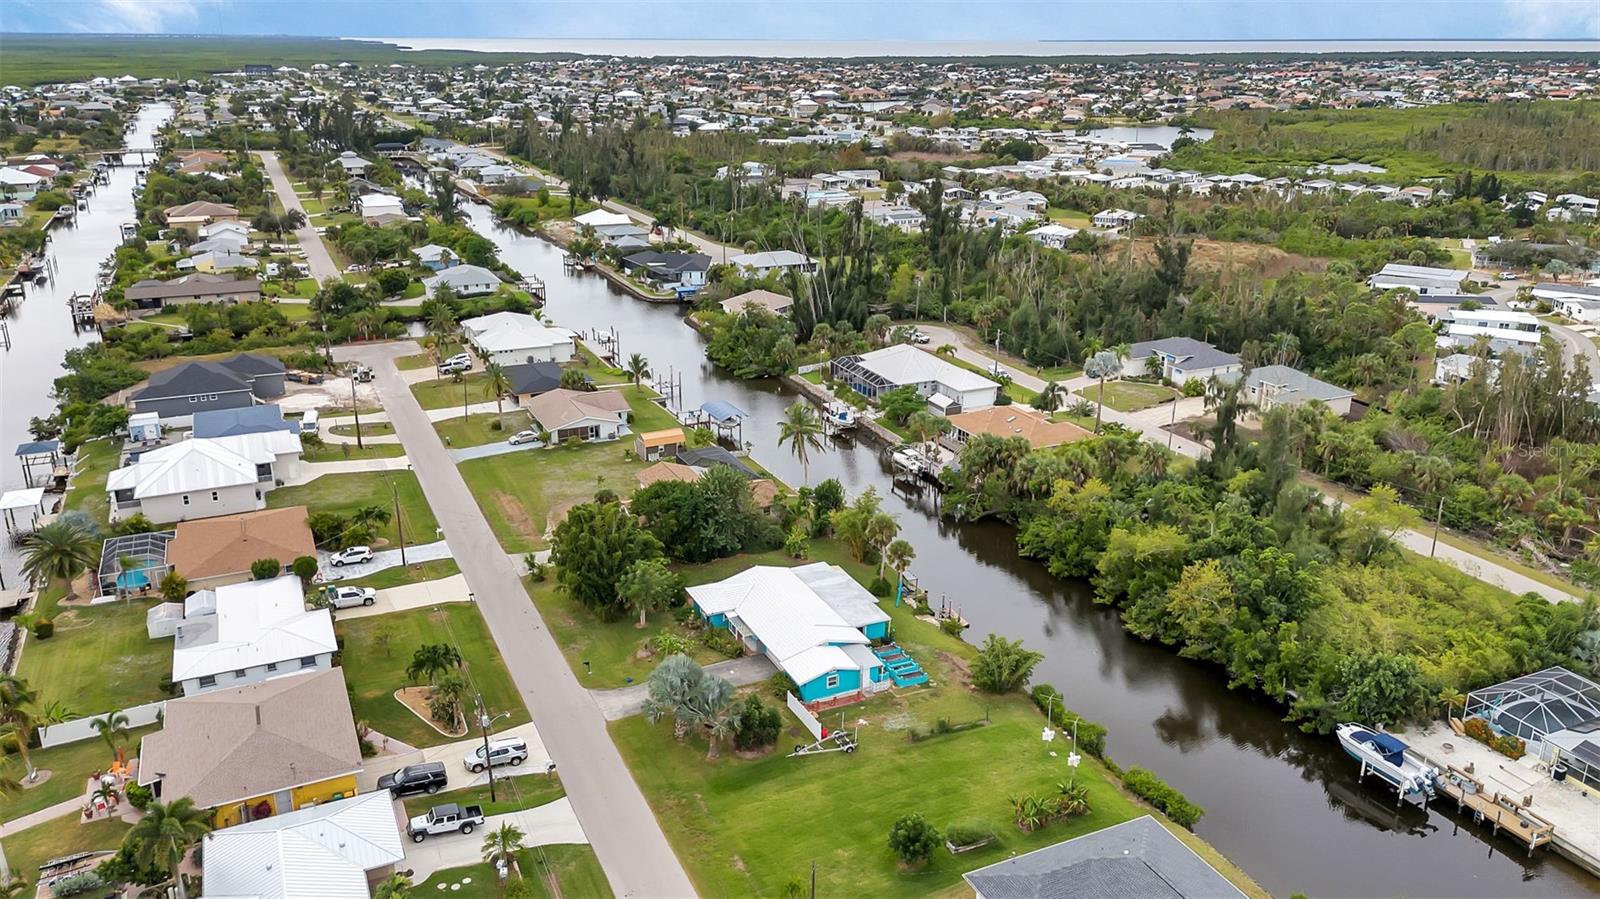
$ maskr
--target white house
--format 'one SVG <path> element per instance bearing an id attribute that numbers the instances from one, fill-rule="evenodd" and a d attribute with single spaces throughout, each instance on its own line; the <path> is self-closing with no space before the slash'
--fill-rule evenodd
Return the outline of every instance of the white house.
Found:
<path id="1" fill-rule="evenodd" d="M 442 269 L 438 274 L 425 278 L 422 282 L 426 293 L 431 296 L 436 294 L 440 286 L 449 286 L 457 297 L 469 297 L 494 293 L 502 282 L 494 272 L 480 266 L 465 264 Z"/>
<path id="2" fill-rule="evenodd" d="M 1600 215 L 1600 199 L 1577 194 L 1561 194 L 1552 199 L 1546 217 L 1553 221 L 1571 221 L 1585 219 L 1593 219 Z"/>
<path id="3" fill-rule="evenodd" d="M 265 494 L 279 482 L 294 476 L 302 449 L 299 434 L 283 430 L 212 438 L 194 438 L 145 452 L 133 462 L 110 473 L 107 480 L 111 520 L 119 520 L 140 513 L 155 522 L 173 522 L 253 511 L 265 508 Z"/>
<path id="4" fill-rule="evenodd" d="M 1485 337 L 1525 345 L 1537 345 L 1542 339 L 1544 326 L 1535 315 L 1524 312 L 1489 308 L 1470 310 L 1457 308 L 1446 311 L 1439 319 L 1447 324 L 1445 340 L 1449 345 L 1464 347 L 1472 345 L 1477 339 Z"/>
<path id="5" fill-rule="evenodd" d="M 355 152 L 347 150 L 342 152 L 334 161 L 346 174 L 352 177 L 364 177 L 372 163 L 358 156 Z"/>
<path id="6" fill-rule="evenodd" d="M 1079 229 L 1072 228 L 1054 223 L 1039 226 L 1025 233 L 1028 238 L 1039 244 L 1061 250 L 1071 238 L 1079 233 Z"/>
<path id="7" fill-rule="evenodd" d="M 747 274 L 761 279 L 774 271 L 784 272 L 795 270 L 804 273 L 811 273 L 817 270 L 817 261 L 811 257 L 791 250 L 778 250 L 762 252 L 741 254 L 730 258 L 729 262 Z"/>
<path id="8" fill-rule="evenodd" d="M 1252 369 L 1245 373 L 1230 373 L 1217 376 L 1219 380 L 1229 383 L 1243 377 L 1243 394 L 1256 408 L 1262 415 L 1276 405 L 1295 406 L 1318 400 L 1338 415 L 1348 415 L 1354 395 L 1352 391 L 1320 380 L 1289 366 L 1270 365 Z"/>
<path id="9" fill-rule="evenodd" d="M 391 215 L 404 217 L 405 213 L 400 197 L 379 193 L 368 193 L 359 197 L 357 201 L 358 214 L 364 219 L 371 219 Z"/>
<path id="10" fill-rule="evenodd" d="M 460 263 L 460 258 L 454 250 L 448 247 L 430 243 L 414 249 L 413 252 L 424 266 L 434 271 L 438 271 L 455 266 Z"/>
<path id="11" fill-rule="evenodd" d="M 1434 294 L 1454 295 L 1461 293 L 1461 282 L 1470 275 L 1469 271 L 1426 266 L 1419 266 L 1395 263 L 1389 263 L 1368 279 L 1369 286 L 1377 290 L 1408 289 L 1422 296 Z"/>
<path id="12" fill-rule="evenodd" d="M 994 404 L 1000 386 L 996 382 L 911 345 L 899 344 L 857 356 L 837 357 L 830 364 L 832 377 L 843 382 L 863 395 L 872 398 L 899 387 L 913 386 L 934 410 L 946 415 L 986 408 Z"/>
<path id="13" fill-rule="evenodd" d="M 332 655 L 337 649 L 330 610 L 305 608 L 304 586 L 295 574 L 275 578 L 244 582 L 195 593 L 185 600 L 184 620 L 176 628 L 173 656 L 172 682 L 181 685 L 185 696 L 220 688 L 237 687 L 307 671 L 332 668 Z"/>
<path id="14" fill-rule="evenodd" d="M 573 220 L 578 226 L 598 227 L 604 225 L 616 225 L 631 224 L 632 220 L 628 215 L 601 209 L 595 209 L 577 216 Z"/>
<path id="15" fill-rule="evenodd" d="M 2 167 L 0 171 L 0 195 L 10 199 L 26 201 L 32 200 L 43 186 L 45 179 L 38 175 L 14 167 Z"/>
<path id="16" fill-rule="evenodd" d="M 1556 311 L 1570 319 L 1584 323 L 1592 323 L 1600 320 L 1600 287 L 1586 285 L 1564 284 L 1545 282 L 1534 286 L 1531 293 L 1534 298 L 1548 302 Z"/>
<path id="17" fill-rule="evenodd" d="M 384 790 L 318 804 L 210 832 L 204 836 L 202 853 L 206 894 L 214 896 L 246 896 L 291 899 L 314 896 L 320 899 L 370 899 L 371 881 L 383 878 L 405 859 L 405 851 L 392 797 Z"/>
<path id="18" fill-rule="evenodd" d="M 576 334 L 568 329 L 547 325 L 530 315 L 510 312 L 498 312 L 461 321 L 462 331 L 467 340 L 485 359 L 504 366 L 536 362 L 570 362 L 576 357 Z"/>
<path id="19" fill-rule="evenodd" d="M 1239 357 L 1220 350 L 1208 343 L 1185 337 L 1173 337 L 1133 344 L 1123 361 L 1124 373 L 1131 376 L 1155 375 L 1181 385 L 1192 379 L 1204 382 L 1211 378 L 1240 371 L 1243 366 Z"/>
<path id="20" fill-rule="evenodd" d="M 1122 209 L 1107 209 L 1096 213 L 1092 219 L 1092 223 L 1095 227 L 1105 229 L 1119 229 L 1131 225 L 1140 218 L 1142 214 Z"/>

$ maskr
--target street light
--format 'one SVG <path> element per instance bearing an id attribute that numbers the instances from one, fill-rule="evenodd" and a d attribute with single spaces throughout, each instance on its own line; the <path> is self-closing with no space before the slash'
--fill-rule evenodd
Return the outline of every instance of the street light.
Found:
<path id="1" fill-rule="evenodd" d="M 509 717 L 511 713 L 507 711 L 491 717 L 487 712 L 481 694 L 477 694 L 477 702 L 480 712 L 479 721 L 483 739 L 483 756 L 485 767 L 489 776 L 489 784 L 492 802 L 496 801 L 496 794 L 495 781 L 489 741 L 490 730 L 494 722 Z"/>

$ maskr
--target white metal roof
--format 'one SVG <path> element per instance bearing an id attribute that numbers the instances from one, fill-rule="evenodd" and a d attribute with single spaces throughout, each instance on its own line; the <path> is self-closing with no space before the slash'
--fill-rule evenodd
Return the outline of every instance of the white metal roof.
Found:
<path id="1" fill-rule="evenodd" d="M 174 646 L 172 680 L 180 681 L 336 651 L 331 614 L 326 609 L 306 610 L 300 579 L 292 574 L 276 578 L 224 586 L 215 590 L 215 613 L 186 618 Z"/>
<path id="2" fill-rule="evenodd" d="M 569 329 L 547 325 L 529 315 L 504 312 L 465 320 L 461 325 L 481 350 L 488 353 L 550 347 L 573 343 L 576 335 Z"/>
<path id="3" fill-rule="evenodd" d="M 875 597 L 839 566 L 823 562 L 818 562 L 793 568 L 792 572 L 851 626 L 861 628 L 877 623 L 888 621 L 890 616 L 879 607 Z"/>
<path id="4" fill-rule="evenodd" d="M 999 387 L 998 383 L 908 344 L 899 344 L 864 354 L 860 358 L 860 365 L 895 385 L 902 385 L 935 382 L 953 392 Z"/>
<path id="5" fill-rule="evenodd" d="M 729 262 L 736 266 L 752 268 L 769 268 L 799 266 L 811 264 L 815 261 L 810 257 L 791 250 L 771 251 L 743 254 L 732 257 Z"/>
<path id="6" fill-rule="evenodd" d="M 41 506 L 45 490 L 42 486 L 34 488 L 25 488 L 8 491 L 0 496 L 0 511 L 7 511 L 18 509 Z"/>
<path id="7" fill-rule="evenodd" d="M 602 225 L 630 224 L 632 220 L 627 214 L 611 212 L 601 209 L 596 209 L 573 218 L 574 222 L 581 226 L 596 227 Z"/>
<path id="8" fill-rule="evenodd" d="M 231 827 L 206 835 L 203 853 L 206 896 L 273 899 L 368 899 L 367 871 L 404 861 L 404 848 L 392 801 L 386 792 L 373 792 Z"/>
<path id="9" fill-rule="evenodd" d="M 857 670 L 859 666 L 838 645 L 871 643 L 861 631 L 851 625 L 790 567 L 755 566 L 720 582 L 690 587 L 688 591 L 705 615 L 727 614 L 738 619 L 762 644 L 768 656 L 798 683 L 804 683 L 835 669 Z"/>
<path id="10" fill-rule="evenodd" d="M 106 489 L 108 493 L 131 488 L 138 499 L 256 483 L 256 463 L 211 439 L 194 439 L 145 453 L 134 464 L 115 470 L 108 476 Z"/>

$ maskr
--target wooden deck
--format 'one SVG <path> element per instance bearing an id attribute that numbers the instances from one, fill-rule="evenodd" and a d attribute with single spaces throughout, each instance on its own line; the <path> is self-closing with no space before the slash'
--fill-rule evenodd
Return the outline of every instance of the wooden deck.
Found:
<path id="1" fill-rule="evenodd" d="M 1528 846 L 1529 855 L 1538 847 L 1554 841 L 1555 825 L 1526 807 L 1522 800 L 1507 796 L 1497 791 L 1490 795 L 1482 782 L 1471 774 L 1450 764 L 1440 775 L 1438 784 L 1444 794 L 1456 800 L 1460 809 L 1472 811 L 1476 822 L 1491 824 L 1496 835 L 1502 831 Z"/>

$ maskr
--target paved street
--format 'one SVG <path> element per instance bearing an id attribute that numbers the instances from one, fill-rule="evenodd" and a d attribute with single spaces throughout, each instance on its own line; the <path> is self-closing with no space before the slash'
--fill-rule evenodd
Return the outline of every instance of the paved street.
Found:
<path id="1" fill-rule="evenodd" d="M 615 892 L 622 897 L 677 897 L 694 895 L 694 888 L 612 741 L 596 703 L 576 679 L 526 593 L 512 559 L 504 553 L 451 458 L 392 362 L 394 357 L 419 352 L 414 343 L 400 342 L 340 348 L 339 357 L 359 360 L 375 367 L 379 396 L 406 448 L 422 487 L 512 675 L 560 769 L 573 808 Z"/>
<path id="2" fill-rule="evenodd" d="M 342 276 L 320 237 L 310 223 L 308 216 L 306 225 L 294 232 L 300 246 L 305 252 L 305 258 L 313 278 L 320 282 L 329 279 L 337 279 Z M 274 151 L 257 151 L 280 202 L 287 209 L 297 210 L 305 215 L 305 210 Z"/>

